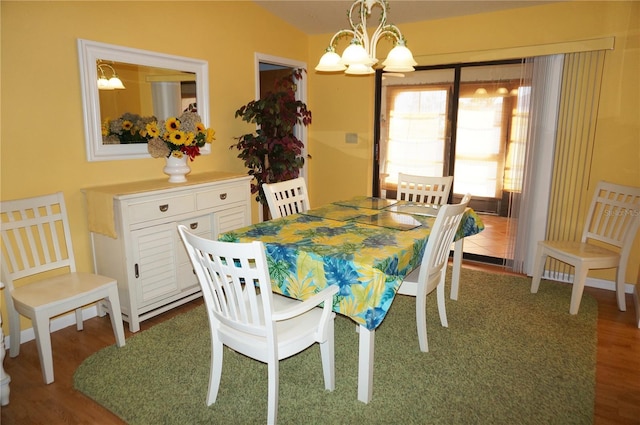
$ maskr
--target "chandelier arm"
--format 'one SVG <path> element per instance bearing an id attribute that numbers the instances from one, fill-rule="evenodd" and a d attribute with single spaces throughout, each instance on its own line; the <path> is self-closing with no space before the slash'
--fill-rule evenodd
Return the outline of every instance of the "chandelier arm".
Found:
<path id="1" fill-rule="evenodd" d="M 334 34 L 330 41 L 329 47 L 330 46 L 335 52 L 335 48 L 337 44 L 337 40 L 348 35 L 352 35 L 354 37 L 358 37 L 357 33 L 355 31 L 351 30 L 343 29 Z"/>
<path id="2" fill-rule="evenodd" d="M 398 28 L 394 25 L 385 25 L 385 26 L 377 28 L 372 37 L 370 54 L 372 58 L 377 59 L 377 44 L 383 36 L 393 36 L 396 43 L 402 41 L 403 38 Z"/>
<path id="3" fill-rule="evenodd" d="M 355 1 L 351 6 L 348 12 L 348 18 L 351 28 L 355 31 L 353 32 L 357 32 L 358 27 L 362 25 L 363 22 L 367 23 L 366 22 L 366 18 L 363 18 L 364 9 L 361 4 L 363 0 L 359 0 L 361 1 Z M 360 23 L 355 25 L 352 17 L 354 10 L 354 8 L 359 5 L 360 7 Z"/>
<path id="4" fill-rule="evenodd" d="M 369 40 L 368 34 L 366 30 L 366 22 L 365 25 L 359 22 L 354 29 L 354 38 L 357 38 L 358 40 L 363 46 L 367 53 L 369 52 L 370 38 Z"/>
<path id="5" fill-rule="evenodd" d="M 404 40 L 404 39 L 399 29 L 394 25 L 386 25 L 385 27 L 381 28 L 378 34 L 378 38 L 382 37 L 384 35 L 392 35 L 395 40 L 395 42 L 399 42 Z"/>

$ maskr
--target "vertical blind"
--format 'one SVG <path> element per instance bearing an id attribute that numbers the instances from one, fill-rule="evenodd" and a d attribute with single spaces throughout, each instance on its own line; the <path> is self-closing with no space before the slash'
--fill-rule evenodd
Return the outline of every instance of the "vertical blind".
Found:
<path id="1" fill-rule="evenodd" d="M 601 84 L 605 55 L 605 50 L 565 54 L 562 94 L 561 93 L 551 191 L 549 201 L 549 213 L 547 225 L 546 239 L 579 240 L 583 228 L 589 201 L 591 200 L 593 188 L 589 186 Z M 548 277 L 554 280 L 569 281 L 570 266 L 553 259 L 549 259 L 546 268 Z"/>

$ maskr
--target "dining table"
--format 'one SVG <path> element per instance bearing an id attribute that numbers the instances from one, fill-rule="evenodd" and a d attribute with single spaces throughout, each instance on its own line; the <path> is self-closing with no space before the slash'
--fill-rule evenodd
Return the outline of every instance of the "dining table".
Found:
<path id="1" fill-rule="evenodd" d="M 335 202 L 299 213 L 258 223 L 218 235 L 218 240 L 236 242 L 263 241 L 274 292 L 297 299 L 305 300 L 329 285 L 337 285 L 340 289 L 334 298 L 333 311 L 348 317 L 356 323 L 359 337 L 358 382 L 357 399 L 367 404 L 372 398 L 375 331 L 385 318 L 406 275 L 419 266 L 439 207 L 366 196 L 358 196 L 347 200 Z M 457 300 L 464 238 L 478 233 L 484 229 L 483 221 L 473 209 L 467 207 L 454 240 L 454 256 L 450 297 Z"/>

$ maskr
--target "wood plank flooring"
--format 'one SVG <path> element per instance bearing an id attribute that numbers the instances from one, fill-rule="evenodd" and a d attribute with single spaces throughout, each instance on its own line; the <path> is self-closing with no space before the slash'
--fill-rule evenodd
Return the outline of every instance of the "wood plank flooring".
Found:
<path id="1" fill-rule="evenodd" d="M 0 421 L 1 425 L 60 424 L 98 424 L 102 425 L 123 424 L 121 420 L 104 408 L 73 389 L 73 373 L 82 361 L 97 350 L 115 343 L 109 319 L 96 317 L 86 321 L 82 332 L 77 332 L 73 326 L 55 332 L 52 336 L 54 356 L 55 383 L 43 385 L 35 341 L 23 343 L 19 357 L 10 358 L 8 352 L 4 363 L 5 369 L 11 377 L 10 404 L 0 409 Z M 594 423 L 598 425 L 640 425 L 640 329 L 634 326 L 635 315 L 631 295 L 627 295 L 627 312 L 618 312 L 614 292 L 590 288 L 584 289 L 597 299 L 599 308 L 595 414 Z M 142 323 L 143 330 L 200 304 L 202 300 L 197 300 Z M 465 267 L 497 271 L 503 270 L 492 266 L 465 263 Z M 126 337 L 131 335 L 125 326 Z"/>

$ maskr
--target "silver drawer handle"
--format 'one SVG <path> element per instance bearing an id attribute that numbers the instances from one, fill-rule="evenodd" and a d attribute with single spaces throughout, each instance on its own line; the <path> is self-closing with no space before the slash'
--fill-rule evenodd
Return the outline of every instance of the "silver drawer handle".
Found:
<path id="1" fill-rule="evenodd" d="M 198 228 L 198 222 L 193 222 L 195 223 L 191 223 L 190 226 L 191 229 L 194 230 Z"/>
<path id="2" fill-rule="evenodd" d="M 166 212 L 168 210 L 169 206 L 168 204 L 164 204 L 159 206 L 159 210 L 162 212 Z"/>
<path id="3" fill-rule="evenodd" d="M 227 193 L 221 193 L 223 194 L 219 194 L 221 195 L 219 196 L 221 200 L 225 200 L 227 197 Z"/>

